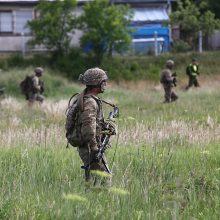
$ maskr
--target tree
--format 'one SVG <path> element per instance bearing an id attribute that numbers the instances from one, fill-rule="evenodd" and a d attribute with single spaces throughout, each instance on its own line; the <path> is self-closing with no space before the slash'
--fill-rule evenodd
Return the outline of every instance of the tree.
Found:
<path id="1" fill-rule="evenodd" d="M 211 11 L 215 14 L 218 19 L 220 19 L 220 1 L 218 0 L 208 0 L 209 6 Z"/>
<path id="2" fill-rule="evenodd" d="M 36 20 L 28 21 L 28 25 L 34 34 L 34 38 L 29 42 L 33 45 L 37 45 L 42 44 L 48 49 L 52 49 L 56 53 L 60 55 L 66 54 L 70 48 L 70 44 L 71 38 L 70 34 L 74 29 L 77 25 L 76 18 L 73 13 L 76 5 L 76 0 L 62 0 L 64 1 L 56 0 L 52 2 L 40 0 L 39 4 L 36 8 L 37 12 L 38 12 L 39 16 Z"/>
<path id="3" fill-rule="evenodd" d="M 128 28 L 132 14 L 128 6 L 119 6 L 111 4 L 106 0 L 95 0 L 95 1 L 88 3 L 84 6 L 84 14 L 80 17 L 81 23 L 81 29 L 83 30 L 84 34 L 81 39 L 81 44 L 84 48 L 84 46 L 89 43 L 92 45 L 92 50 L 96 58 L 97 63 L 100 63 L 102 59 L 104 54 L 106 53 L 110 56 L 112 56 L 113 49 L 114 50 L 119 52 L 127 47 L 131 43 L 131 38 L 129 34 L 132 30 Z"/>
<path id="4" fill-rule="evenodd" d="M 215 29 L 220 27 L 220 20 L 215 18 L 215 14 L 211 12 L 208 8 L 209 7 L 207 2 L 203 0 L 199 1 L 199 0 L 194 2 L 192 1 L 186 0 L 184 1 L 179 1 L 178 4 L 177 10 L 171 14 L 170 18 L 172 24 L 178 24 L 180 28 L 181 36 L 181 38 L 187 42 L 193 47 L 195 40 L 196 40 L 198 31 L 201 30 L 206 36 L 212 33 Z"/>

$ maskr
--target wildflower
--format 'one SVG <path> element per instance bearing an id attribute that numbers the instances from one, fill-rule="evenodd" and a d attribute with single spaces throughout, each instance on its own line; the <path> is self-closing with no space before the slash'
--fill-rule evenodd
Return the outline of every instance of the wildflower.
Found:
<path id="1" fill-rule="evenodd" d="M 206 155 L 204 154 L 209 155 L 210 153 L 210 152 L 206 150 L 202 151 L 201 154 L 202 154 Z"/>
<path id="2" fill-rule="evenodd" d="M 130 116 L 126 119 L 131 120 L 135 120 L 135 118 Z"/>
<path id="3" fill-rule="evenodd" d="M 106 172 L 105 172 L 98 170 L 92 170 L 91 173 L 101 177 L 110 177 L 111 175 Z"/>
<path id="4" fill-rule="evenodd" d="M 81 196 L 76 194 L 69 194 L 65 195 L 64 193 L 63 197 L 64 199 L 69 200 L 76 202 L 88 202 L 87 198 Z"/>
<path id="5" fill-rule="evenodd" d="M 122 195 L 122 196 L 131 194 L 127 191 L 123 189 L 114 187 L 112 187 L 108 190 L 111 192 L 115 194 Z"/>

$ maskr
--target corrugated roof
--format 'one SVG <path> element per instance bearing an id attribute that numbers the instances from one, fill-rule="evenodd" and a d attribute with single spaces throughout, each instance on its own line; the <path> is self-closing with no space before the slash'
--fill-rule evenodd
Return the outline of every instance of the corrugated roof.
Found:
<path id="1" fill-rule="evenodd" d="M 135 22 L 147 22 L 160 21 L 164 21 L 169 20 L 169 17 L 167 12 L 165 8 L 161 8 L 157 7 L 159 8 L 137 8 L 133 9 L 134 13 L 134 15 L 132 21 Z"/>

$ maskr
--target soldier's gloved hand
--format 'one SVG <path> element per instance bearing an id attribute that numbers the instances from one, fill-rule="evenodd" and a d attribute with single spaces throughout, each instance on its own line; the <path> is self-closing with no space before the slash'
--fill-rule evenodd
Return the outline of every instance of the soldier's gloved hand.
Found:
<path id="1" fill-rule="evenodd" d="M 91 158 L 93 158 L 93 160 L 99 160 L 100 155 L 99 157 L 100 151 L 97 145 L 93 145 L 95 146 L 90 146 L 91 154 Z"/>
<path id="2" fill-rule="evenodd" d="M 175 85 L 177 81 L 176 77 L 173 77 L 173 82 Z"/>
<path id="3" fill-rule="evenodd" d="M 98 146 L 96 144 L 94 145 L 90 145 L 90 150 L 93 152 L 98 152 L 99 150 Z"/>
<path id="4" fill-rule="evenodd" d="M 105 125 L 104 128 L 103 133 L 107 133 L 111 135 L 116 135 L 117 133 L 117 126 L 113 120 L 106 119 L 105 121 Z"/>
<path id="5" fill-rule="evenodd" d="M 175 72 L 171 74 L 173 75 L 171 76 L 176 77 L 177 75 L 177 73 Z"/>

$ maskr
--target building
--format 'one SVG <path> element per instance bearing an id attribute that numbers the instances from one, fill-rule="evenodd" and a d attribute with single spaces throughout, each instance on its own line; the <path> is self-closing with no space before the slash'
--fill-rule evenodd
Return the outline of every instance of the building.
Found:
<path id="1" fill-rule="evenodd" d="M 134 16 L 132 20 L 131 26 L 136 31 L 132 34 L 133 40 L 133 44 L 132 46 L 135 52 L 142 53 L 146 53 L 152 49 L 152 45 L 154 45 L 155 37 L 157 37 L 158 48 L 159 52 L 169 50 L 169 47 L 171 39 L 169 28 L 162 25 L 169 20 L 169 14 L 171 10 L 171 0 L 111 0 L 112 3 L 117 4 L 129 4 L 134 12 Z M 31 20 L 36 18 L 36 12 L 34 8 L 38 3 L 38 0 L 0 0 L 0 52 L 5 52 L 26 51 L 30 50 L 27 44 L 28 40 L 30 40 L 32 36 L 30 30 L 26 26 L 27 21 Z M 83 32 L 78 31 L 77 30 L 73 37 L 72 42 L 73 45 L 79 45 L 79 39 Z M 78 6 L 76 11 L 77 15 L 82 13 L 82 5 L 91 0 L 78 0 Z M 33 50 L 44 50 L 44 47 L 38 47 Z"/>

